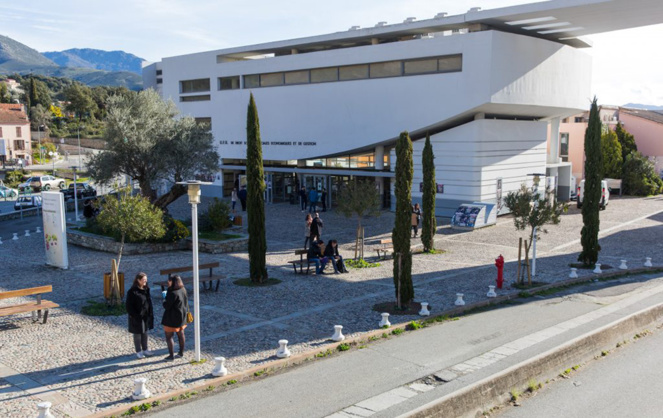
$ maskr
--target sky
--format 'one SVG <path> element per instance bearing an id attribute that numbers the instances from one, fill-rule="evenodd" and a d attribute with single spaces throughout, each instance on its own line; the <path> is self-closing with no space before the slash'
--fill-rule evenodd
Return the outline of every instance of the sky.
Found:
<path id="1" fill-rule="evenodd" d="M 111 1 L 79 0 L 32 0 L 28 1 L 0 0 L 0 33 L 39 51 L 59 51 L 72 48 L 92 48 L 106 50 L 123 50 L 152 62 L 171 56 L 344 31 L 353 26 L 370 27 L 381 21 L 398 24 L 410 16 L 421 20 L 431 18 L 441 11 L 450 15 L 466 13 L 471 6 L 487 9 L 537 2 L 533 0 L 476 0 L 469 1 L 449 0 L 351 0 L 313 1 L 291 0 L 284 2 L 257 0 L 243 2 L 223 0 L 115 0 Z M 659 72 L 663 65 L 663 55 L 656 46 L 663 37 L 663 24 L 647 27 L 590 36 L 594 46 L 587 52 L 593 56 L 593 91 L 601 104 L 623 105 L 629 102 L 663 106 L 663 80 Z"/>

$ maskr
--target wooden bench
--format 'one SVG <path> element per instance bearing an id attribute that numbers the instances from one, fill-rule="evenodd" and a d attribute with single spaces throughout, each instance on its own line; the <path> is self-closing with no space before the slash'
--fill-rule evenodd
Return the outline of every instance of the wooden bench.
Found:
<path id="1" fill-rule="evenodd" d="M 0 316 L 6 316 L 30 312 L 32 313 L 33 321 L 37 322 L 42 316 L 41 312 L 44 311 L 43 320 L 44 325 L 47 321 L 48 315 L 50 308 L 57 308 L 59 305 L 51 301 L 41 299 L 43 294 L 52 292 L 52 286 L 50 285 L 37 287 L 17 290 L 12 291 L 0 292 L 0 299 L 8 299 L 26 296 L 36 296 L 37 301 L 0 307 Z"/>
<path id="2" fill-rule="evenodd" d="M 310 262 L 304 258 L 308 252 L 308 251 L 304 249 L 295 250 L 295 255 L 299 255 L 301 259 L 297 260 L 288 261 L 288 263 L 292 264 L 296 275 L 297 273 L 304 274 L 303 267 L 306 263 L 307 269 L 305 274 L 309 274 L 311 264 L 315 264 L 314 262 Z M 298 264 L 300 268 L 298 273 L 297 269 Z"/>
<path id="3" fill-rule="evenodd" d="M 204 290 L 212 290 L 214 281 L 216 281 L 216 286 L 214 290 L 218 291 L 220 284 L 220 280 L 226 277 L 223 275 L 215 275 L 212 269 L 220 267 L 219 261 L 214 263 L 199 264 L 199 271 L 209 269 L 209 275 L 204 276 L 199 274 L 199 281 L 202 285 Z M 169 278 L 178 273 L 185 273 L 193 271 L 193 266 L 186 266 L 160 270 L 160 275 L 167 275 Z M 168 286 L 168 280 L 155 282 L 155 284 L 159 285 L 164 292 Z M 193 283 L 193 277 L 187 277 L 182 279 L 184 285 L 191 284 Z M 208 288 L 206 284 L 210 284 Z"/>
<path id="4" fill-rule="evenodd" d="M 390 237 L 389 239 L 380 239 L 379 243 L 380 247 L 376 249 L 378 259 L 386 259 L 386 258 L 389 253 L 393 254 L 393 241 Z M 382 252 L 382 257 L 381 255 Z"/>

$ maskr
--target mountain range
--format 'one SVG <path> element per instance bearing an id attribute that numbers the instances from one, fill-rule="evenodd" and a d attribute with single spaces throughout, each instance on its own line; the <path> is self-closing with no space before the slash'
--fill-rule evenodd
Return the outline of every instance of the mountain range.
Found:
<path id="1" fill-rule="evenodd" d="M 122 51 L 104 51 L 92 49 L 71 49 L 60 52 L 47 52 L 43 54 L 28 46 L 8 37 L 0 35 L 0 74 L 28 74 L 32 73 L 50 76 L 71 78 L 89 86 L 120 86 L 135 90 L 142 89 L 141 66 L 143 59 Z"/>
<path id="2" fill-rule="evenodd" d="M 636 103 L 629 103 L 622 106 L 622 107 L 635 109 L 639 109 L 657 111 L 663 111 L 663 106 L 649 105 L 640 104 Z"/>

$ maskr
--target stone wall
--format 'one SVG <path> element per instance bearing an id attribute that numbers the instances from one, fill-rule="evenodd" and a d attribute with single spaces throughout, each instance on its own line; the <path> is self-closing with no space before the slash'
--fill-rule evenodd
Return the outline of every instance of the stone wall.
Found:
<path id="1" fill-rule="evenodd" d="M 2 221 L 14 219 L 18 219 L 24 217 L 40 215 L 41 213 L 41 208 L 28 208 L 21 211 L 16 211 L 0 214 L 0 221 Z"/>
<path id="2" fill-rule="evenodd" d="M 73 229 L 67 229 L 67 236 L 68 243 L 100 251 L 112 253 L 118 253 L 119 249 L 120 243 L 111 238 L 88 233 Z M 125 243 L 123 251 L 123 255 L 147 254 L 149 253 L 166 252 L 187 249 L 187 242 L 183 240 L 175 243 Z"/>
<path id="3" fill-rule="evenodd" d="M 248 236 L 241 237 L 222 241 L 217 241 L 202 239 L 198 239 L 199 247 L 199 251 L 202 252 L 214 254 L 228 253 L 248 250 Z M 188 248 L 192 249 L 192 242 L 191 238 L 187 238 Z"/>

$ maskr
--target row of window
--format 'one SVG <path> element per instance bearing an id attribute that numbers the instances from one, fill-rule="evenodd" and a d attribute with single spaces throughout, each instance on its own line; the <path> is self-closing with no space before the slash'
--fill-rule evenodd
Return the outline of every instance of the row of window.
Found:
<path id="1" fill-rule="evenodd" d="M 22 136 L 22 128 L 20 127 L 16 127 L 16 137 L 21 138 Z M 0 127 L 0 138 L 4 136 L 3 135 L 2 127 Z"/>
<path id="2" fill-rule="evenodd" d="M 219 77 L 217 90 L 233 90 L 243 88 L 247 89 L 265 87 L 355 80 L 405 76 L 462 71 L 462 54 L 427 58 L 352 65 L 272 73 L 243 75 L 243 85 L 240 84 L 240 76 Z M 180 81 L 180 93 L 210 92 L 210 78 Z M 180 97 L 180 101 L 184 102 L 193 101 L 210 100 L 209 95 Z"/>

